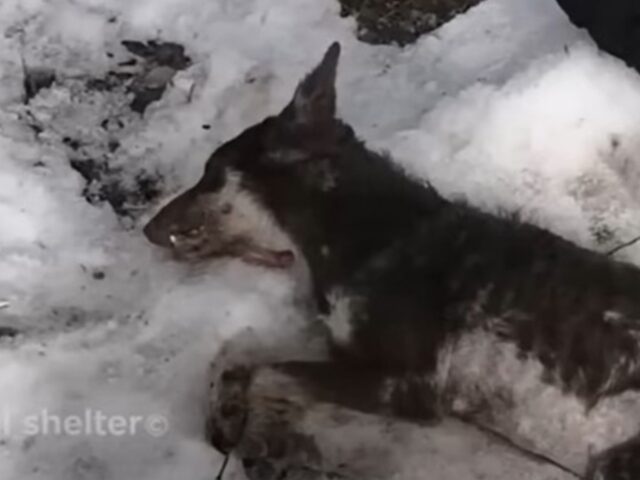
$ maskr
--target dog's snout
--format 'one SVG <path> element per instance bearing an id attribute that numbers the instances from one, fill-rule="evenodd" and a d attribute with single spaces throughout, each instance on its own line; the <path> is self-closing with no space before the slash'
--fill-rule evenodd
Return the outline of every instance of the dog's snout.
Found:
<path id="1" fill-rule="evenodd" d="M 143 233 L 147 240 L 153 244 L 164 247 L 171 247 L 171 240 L 170 235 L 167 229 L 163 228 L 157 221 L 158 220 L 154 218 L 149 221 L 143 228 Z"/>

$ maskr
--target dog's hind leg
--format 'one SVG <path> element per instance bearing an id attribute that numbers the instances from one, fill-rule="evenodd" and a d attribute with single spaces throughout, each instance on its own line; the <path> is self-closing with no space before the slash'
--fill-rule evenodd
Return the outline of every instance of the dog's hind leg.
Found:
<path id="1" fill-rule="evenodd" d="M 599 455 L 592 460 L 587 476 L 587 480 L 633 480 L 640 479 L 640 434 L 638 436 L 630 440 L 619 445 L 615 446 Z"/>

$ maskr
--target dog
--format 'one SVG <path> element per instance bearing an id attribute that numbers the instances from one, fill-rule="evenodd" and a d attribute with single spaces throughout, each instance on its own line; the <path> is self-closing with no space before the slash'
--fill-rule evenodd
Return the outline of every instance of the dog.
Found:
<path id="1" fill-rule="evenodd" d="M 558 5 L 563 9 L 573 24 L 586 30 L 600 49 L 620 59 L 635 70 L 640 72 L 640 5 L 632 0 L 611 0 L 606 2 L 599 0 L 557 0 Z"/>
<path id="2" fill-rule="evenodd" d="M 209 158 L 199 182 L 167 204 L 143 229 L 148 241 L 171 250 L 177 257 L 193 261 L 226 256 L 272 268 L 289 268 L 298 261 L 307 263 L 318 317 L 326 328 L 332 358 L 325 362 L 292 362 L 266 366 L 266 375 L 280 377 L 281 410 L 287 401 L 287 392 L 304 392 L 293 410 L 299 413 L 307 401 L 326 401 L 358 411 L 432 423 L 449 416 L 467 420 L 561 466 L 579 477 L 594 480 L 640 479 L 640 268 L 585 249 L 520 219 L 485 213 L 469 205 L 445 199 L 429 185 L 411 177 L 386 156 L 368 150 L 350 126 L 336 117 L 336 78 L 340 46 L 333 43 L 318 66 L 301 81 L 290 103 L 278 115 L 270 116 L 221 146 Z M 292 421 L 279 418 L 275 405 L 260 421 L 248 414 L 252 396 L 265 382 L 255 384 L 257 369 L 238 364 L 217 375 L 210 423 L 212 443 L 224 453 L 236 449 L 250 431 Z M 263 449 L 248 466 L 264 465 L 264 457 L 276 455 Z"/>

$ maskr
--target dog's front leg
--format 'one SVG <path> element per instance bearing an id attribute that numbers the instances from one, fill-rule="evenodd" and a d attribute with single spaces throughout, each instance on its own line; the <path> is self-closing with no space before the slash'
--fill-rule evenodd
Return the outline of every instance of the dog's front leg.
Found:
<path id="1" fill-rule="evenodd" d="M 211 407 L 210 437 L 214 446 L 226 453 L 232 453 L 241 459 L 250 480 L 316 480 L 333 478 L 358 479 L 394 479 L 475 480 L 479 478 L 525 478 L 529 480 L 568 480 L 572 477 L 550 465 L 541 464 L 500 443 L 471 427 L 452 420 L 443 420 L 436 424 L 403 421 L 369 413 L 386 409 L 388 404 L 375 400 L 389 398 L 378 395 L 381 386 L 386 389 L 385 379 L 376 374 L 336 363 L 302 363 L 296 362 L 257 367 L 231 366 L 214 380 Z"/>
<path id="2" fill-rule="evenodd" d="M 378 399 L 382 379 L 378 373 L 331 362 L 288 362 L 256 367 L 235 364 L 224 370 L 213 380 L 209 428 L 209 439 L 216 448 L 225 453 L 232 453 L 241 458 L 249 479 L 292 479 L 350 478 L 357 472 L 356 479 L 362 472 L 361 455 L 354 452 L 350 444 L 339 447 L 333 436 L 339 430 L 362 421 L 363 414 L 357 411 L 378 412 L 382 406 Z M 375 457 L 379 459 L 378 450 Z"/>

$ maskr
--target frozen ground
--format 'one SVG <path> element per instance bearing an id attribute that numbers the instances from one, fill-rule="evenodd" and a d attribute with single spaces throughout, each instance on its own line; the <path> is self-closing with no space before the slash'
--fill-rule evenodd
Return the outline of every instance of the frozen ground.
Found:
<path id="1" fill-rule="evenodd" d="M 341 40 L 345 50 L 339 81 L 339 110 L 372 146 L 391 151 L 397 160 L 451 196 L 463 196 L 486 210 L 518 210 L 531 220 L 581 244 L 604 252 L 640 233 L 640 216 L 636 209 L 640 184 L 640 78 L 618 61 L 598 53 L 586 36 L 571 26 L 552 0 L 489 0 L 407 48 L 365 45 L 355 41 L 353 21 L 339 18 L 339 4 L 325 0 L 1 0 L 0 15 L 0 302 L 0 439 L 0 478 L 8 480 L 212 479 L 221 458 L 203 442 L 202 410 L 208 363 L 226 339 L 251 326 L 269 345 L 306 345 L 305 321 L 295 304 L 293 278 L 228 261 L 195 270 L 173 264 L 144 242 L 137 227 L 153 210 L 134 209 L 131 220 L 120 220 L 107 204 L 88 204 L 83 197 L 85 181 L 68 163 L 76 155 L 109 160 L 125 183 L 133 184 L 142 172 L 162 180 L 162 194 L 170 195 L 195 180 L 211 148 L 285 104 L 300 76 L 314 64 L 331 40 Z M 87 91 L 86 80 L 102 76 L 126 55 L 119 42 L 124 39 L 174 41 L 184 45 L 194 64 L 177 75 L 161 101 L 150 106 L 143 118 L 128 112 L 123 92 Z M 32 428 L 33 417 L 84 415 L 89 410 L 109 416 L 140 417 L 147 426 L 127 435 L 57 435 Z M 58 79 L 25 107 L 22 103 L 23 59 L 28 68 L 54 68 Z M 416 453 L 405 478 L 422 478 Z M 624 250 L 619 256 L 640 262 L 640 247 Z M 498 456 L 481 460 L 494 464 L 482 471 L 500 472 Z M 228 478 L 241 478 L 234 465 Z M 81 145 L 70 148 L 68 138 L 77 139 Z M 477 458 L 460 453 L 460 462 Z"/>

